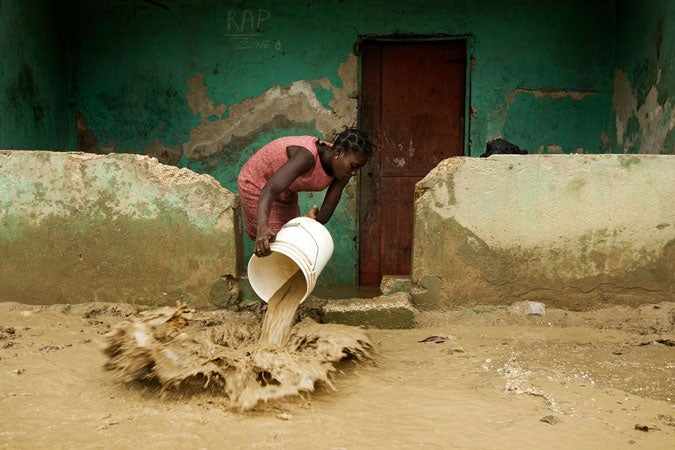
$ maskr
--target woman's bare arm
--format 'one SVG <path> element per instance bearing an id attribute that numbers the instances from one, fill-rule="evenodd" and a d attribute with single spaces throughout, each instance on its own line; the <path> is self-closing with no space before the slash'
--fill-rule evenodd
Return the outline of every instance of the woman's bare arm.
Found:
<path id="1" fill-rule="evenodd" d="M 327 223 L 332 216 L 338 204 L 345 186 L 349 183 L 349 179 L 340 180 L 336 178 L 331 183 L 325 195 L 323 203 L 316 216 L 316 220 L 323 224 Z"/>
<path id="2" fill-rule="evenodd" d="M 310 151 L 304 147 L 298 146 L 289 146 L 286 151 L 289 159 L 272 175 L 265 185 L 261 192 L 257 207 L 257 218 L 258 226 L 255 247 L 255 254 L 259 256 L 267 256 L 270 252 L 269 244 L 274 241 L 276 234 L 268 225 L 269 217 L 274 200 L 277 196 L 291 185 L 298 177 L 307 172 L 314 166 L 314 158 Z"/>

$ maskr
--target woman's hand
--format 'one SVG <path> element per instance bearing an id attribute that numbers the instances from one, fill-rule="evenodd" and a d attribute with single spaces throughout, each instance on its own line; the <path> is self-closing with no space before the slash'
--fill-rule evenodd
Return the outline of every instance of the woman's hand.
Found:
<path id="1" fill-rule="evenodd" d="M 276 237 L 276 233 L 272 229 L 267 226 L 258 227 L 258 231 L 255 242 L 255 248 L 254 252 L 256 256 L 263 257 L 267 256 L 272 253 L 270 247 L 270 243 L 274 242 Z"/>
<path id="2" fill-rule="evenodd" d="M 316 220 L 319 210 L 317 206 L 315 204 L 310 211 L 306 214 L 305 213 L 305 217 L 312 218 L 310 219 Z"/>

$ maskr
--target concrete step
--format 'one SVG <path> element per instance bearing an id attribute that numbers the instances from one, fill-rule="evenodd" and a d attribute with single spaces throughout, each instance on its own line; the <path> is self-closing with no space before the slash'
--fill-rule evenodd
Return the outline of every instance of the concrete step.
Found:
<path id="1" fill-rule="evenodd" d="M 410 303 L 410 294 L 403 292 L 399 292 L 389 295 L 385 295 L 367 299 L 362 298 L 331 300 L 325 302 L 322 307 L 321 322 L 326 323 L 339 323 L 354 326 L 362 326 L 383 329 L 406 329 L 415 327 L 415 317 L 417 312 Z"/>

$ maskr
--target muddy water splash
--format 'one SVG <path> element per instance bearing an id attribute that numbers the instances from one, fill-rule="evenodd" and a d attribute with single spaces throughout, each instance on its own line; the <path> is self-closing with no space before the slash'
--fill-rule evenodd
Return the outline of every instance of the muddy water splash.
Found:
<path id="1" fill-rule="evenodd" d="M 298 272 L 270 299 L 262 327 L 256 323 L 231 322 L 209 328 L 193 320 L 194 313 L 183 304 L 173 308 L 167 307 L 142 313 L 128 321 L 120 324 L 105 336 L 103 351 L 109 357 L 105 367 L 114 372 L 117 378 L 123 381 L 156 380 L 166 389 L 187 385 L 220 389 L 227 396 L 232 407 L 245 410 L 255 407 L 258 403 L 314 391 L 316 385 L 322 383 L 332 388 L 331 377 L 336 370 L 335 364 L 346 358 L 361 360 L 372 358 L 372 343 L 364 329 L 336 324 L 319 324 L 308 318 L 293 326 L 295 314 L 306 287 L 302 273 Z"/>

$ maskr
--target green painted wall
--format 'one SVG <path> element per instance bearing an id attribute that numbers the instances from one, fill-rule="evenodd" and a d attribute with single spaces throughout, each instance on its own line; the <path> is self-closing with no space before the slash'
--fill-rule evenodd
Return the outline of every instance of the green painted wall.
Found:
<path id="1" fill-rule="evenodd" d="M 231 105 L 259 95 L 274 85 L 289 86 L 293 81 L 327 79 L 339 86 L 337 68 L 353 50 L 359 36 L 369 34 L 470 35 L 474 68 L 471 78 L 471 103 L 474 113 L 471 123 L 472 156 L 483 152 L 485 141 L 501 135 L 532 151 L 547 151 L 549 146 L 559 146 L 562 152 L 582 151 L 588 153 L 604 151 L 600 135 L 611 128 L 611 72 L 613 60 L 613 5 L 604 0 L 558 1 L 525 0 L 506 2 L 500 0 L 376 1 L 365 3 L 357 1 L 260 1 L 253 4 L 223 1 L 167 1 L 170 12 L 143 2 L 96 1 L 69 1 L 70 72 L 76 108 L 83 113 L 101 146 L 114 145 L 117 150 L 145 148 L 157 139 L 169 146 L 185 140 L 200 118 L 191 113 L 186 102 L 187 78 L 201 73 L 213 104 Z M 317 88 L 317 99 L 330 99 L 330 92 Z M 260 36 L 241 38 L 229 35 L 249 32 Z M 233 187 L 231 175 L 225 184 Z M 283 126 L 274 127 L 283 135 Z"/>
<path id="2" fill-rule="evenodd" d="M 23 23 L 4 16 L 30 12 L 41 25 L 17 29 L 26 42 L 44 52 L 40 67 L 53 75 L 49 82 L 68 82 L 66 126 L 53 128 L 48 141 L 39 140 L 33 131 L 19 132 L 27 147 L 50 149 L 76 148 L 90 152 L 131 152 L 156 156 L 160 161 L 211 174 L 225 187 L 236 192 L 236 174 L 249 155 L 272 138 L 293 133 L 305 133 L 327 138 L 335 131 L 357 121 L 358 61 L 355 46 L 360 36 L 421 35 L 464 36 L 468 41 L 470 68 L 468 91 L 467 156 L 481 155 L 488 140 L 501 136 L 534 153 L 600 153 L 615 150 L 615 65 L 623 65 L 632 72 L 650 56 L 649 45 L 630 44 L 628 35 L 643 36 L 640 27 L 673 10 L 668 0 L 647 1 L 654 13 L 640 15 L 628 33 L 615 33 L 616 17 L 629 19 L 645 2 L 593 0 L 370 0 L 299 0 L 246 2 L 221 0 L 160 0 L 170 11 L 145 1 L 85 0 L 56 1 L 1 2 L 3 34 L 0 44 L 7 46 L 14 28 Z M 337 244 L 334 258 L 322 275 L 319 284 L 353 284 L 356 277 L 356 199 L 354 186 L 350 186 L 329 226 Z M 62 27 L 67 30 L 64 47 L 52 38 L 51 31 L 60 29 L 55 17 L 63 17 Z M 17 147 L 5 128 L 0 135 L 0 147 Z M 672 20 L 662 27 L 663 41 L 672 40 Z M 317 194 L 302 198 L 305 209 L 323 199 Z M 55 90 L 53 104 L 65 103 L 66 92 Z M 14 70 L 19 72 L 21 59 L 17 51 Z M 661 46 L 672 59 L 672 44 Z M 3 88 L 11 78 L 3 73 L 0 82 Z M 67 140 L 60 140 L 58 131 L 67 131 Z M 25 117 L 19 125 L 27 127 L 30 123 Z M 636 53 L 633 60 L 622 52 Z M 65 62 L 65 71 L 56 70 Z"/>
<path id="3" fill-rule="evenodd" d="M 4 149 L 62 149 L 66 145 L 67 137 L 75 133 L 68 123 L 69 110 L 66 99 L 66 78 L 62 27 L 63 23 L 59 2 L 50 2 L 43 0 L 1 0 L 0 5 L 0 101 L 0 147 Z"/>
<path id="4" fill-rule="evenodd" d="M 471 122 L 472 156 L 477 156 L 485 150 L 485 142 L 497 137 L 502 137 L 533 153 L 599 153 L 605 151 L 602 140 L 603 133 L 609 134 L 611 123 L 611 69 L 613 54 L 612 41 L 614 12 L 612 2 L 602 1 L 536 1 L 503 2 L 483 0 L 476 2 L 468 2 L 471 21 L 468 31 L 476 39 L 471 54 L 475 61 L 475 68 L 471 76 L 471 105 L 476 110 Z"/>

